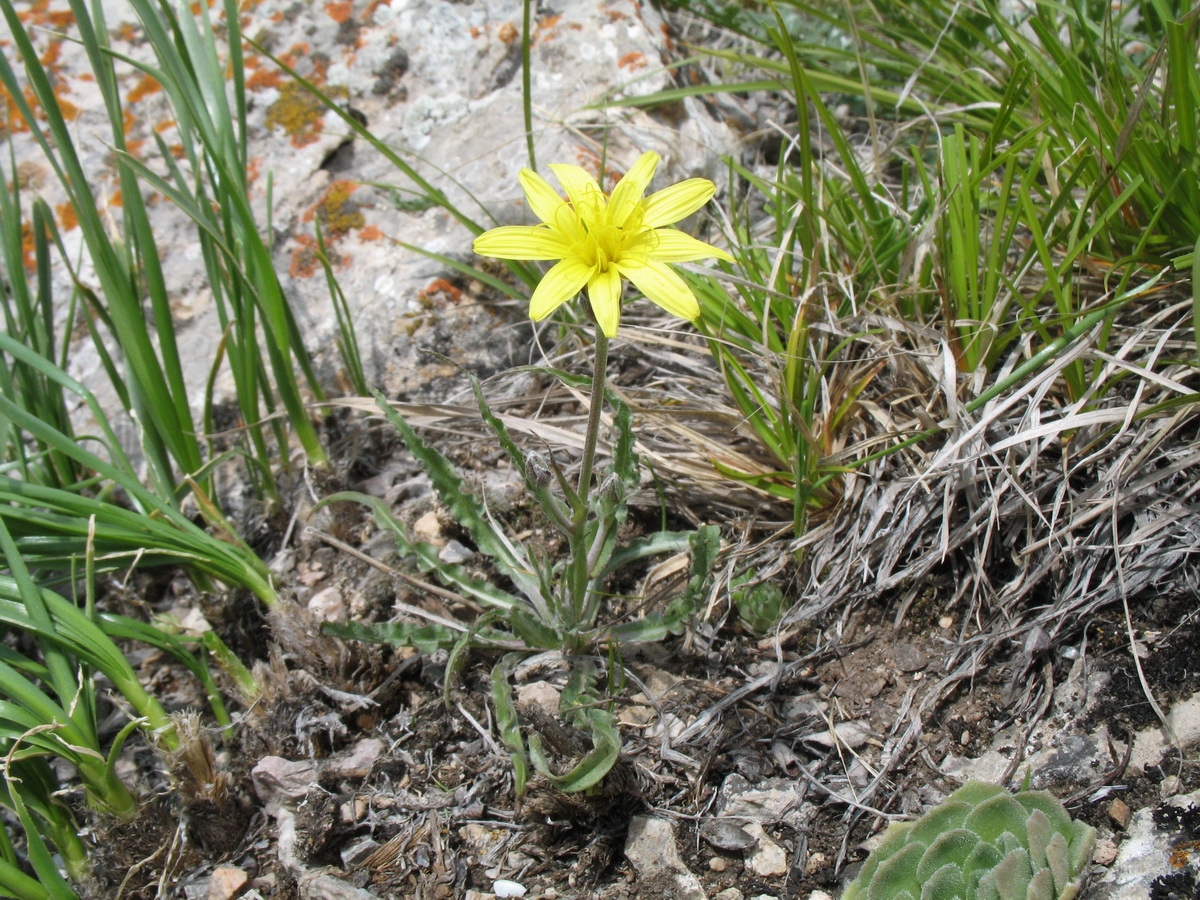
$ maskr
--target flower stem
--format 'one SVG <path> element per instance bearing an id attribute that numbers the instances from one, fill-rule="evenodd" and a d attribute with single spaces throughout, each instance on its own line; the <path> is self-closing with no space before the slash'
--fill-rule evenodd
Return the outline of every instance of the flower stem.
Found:
<path id="1" fill-rule="evenodd" d="M 570 615 L 568 630 L 578 637 L 580 629 L 589 629 L 593 623 L 583 621 L 588 609 L 587 597 L 591 578 L 591 554 L 587 539 L 592 475 L 601 422 L 608 352 L 608 338 L 597 328 L 589 414 L 583 449 L 583 454 L 569 537 L 571 559 L 569 568 L 568 587 Z"/>
<path id="2" fill-rule="evenodd" d="M 576 510 L 576 524 L 581 524 L 586 519 L 596 447 L 598 439 L 604 400 L 604 390 L 606 374 L 608 349 L 608 338 L 597 328 L 596 336 L 594 368 L 591 387 L 589 416 L 585 436 L 582 461 L 577 491 L 579 504 Z"/>

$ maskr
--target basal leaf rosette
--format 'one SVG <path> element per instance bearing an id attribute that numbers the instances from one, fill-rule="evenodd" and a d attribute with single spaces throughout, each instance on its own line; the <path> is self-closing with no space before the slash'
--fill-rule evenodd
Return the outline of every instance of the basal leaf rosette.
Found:
<path id="1" fill-rule="evenodd" d="M 1028 790 L 1013 795 L 994 785 L 971 781 L 914 822 L 891 824 L 881 844 L 868 858 L 857 878 L 847 888 L 841 900 L 1073 900 L 1077 895 L 1095 844 L 1095 829 L 1071 818 L 1061 803 L 1049 792 Z"/>

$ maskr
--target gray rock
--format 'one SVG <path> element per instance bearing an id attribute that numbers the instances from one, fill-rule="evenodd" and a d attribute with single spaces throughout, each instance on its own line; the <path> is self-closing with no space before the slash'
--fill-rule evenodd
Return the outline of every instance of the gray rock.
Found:
<path id="1" fill-rule="evenodd" d="M 633 817 L 629 828 L 624 853 L 639 874 L 639 888 L 645 896 L 652 896 L 656 890 L 679 900 L 708 900 L 697 877 L 688 870 L 679 854 L 674 823 L 667 819 L 644 815 Z"/>
<path id="2" fill-rule="evenodd" d="M 275 756 L 266 756 L 259 760 L 251 774 L 256 793 L 270 815 L 278 815 L 280 809 L 289 806 L 302 799 L 317 781 L 320 770 L 319 764 L 313 760 L 292 761 Z"/>
<path id="3" fill-rule="evenodd" d="M 807 792 L 807 782 L 781 778 L 770 778 L 760 779 L 753 785 L 741 775 L 735 773 L 728 776 L 722 786 L 718 806 L 719 814 L 724 817 L 741 818 L 766 824 L 784 822 L 795 827 L 803 827 L 808 817 L 808 812 L 803 802 Z"/>
<path id="4" fill-rule="evenodd" d="M 365 778 L 376 760 L 382 755 L 387 746 L 385 741 L 377 738 L 367 738 L 356 742 L 350 750 L 332 757 L 326 763 L 329 773 L 344 778 Z"/>
<path id="5" fill-rule="evenodd" d="M 1156 825 L 1154 808 L 1143 808 L 1134 814 L 1125 839 L 1121 844 L 1115 862 L 1099 879 L 1093 879 L 1086 895 L 1092 900 L 1142 900 L 1151 895 L 1151 887 L 1157 878 L 1183 873 L 1186 867 L 1195 875 L 1195 859 L 1188 849 L 1179 850 L 1182 841 L 1190 840 L 1191 835 L 1182 835 Z M 1165 802 L 1161 808 L 1170 807 L 1186 810 L 1200 803 L 1200 790 L 1186 795 L 1176 796 Z"/>

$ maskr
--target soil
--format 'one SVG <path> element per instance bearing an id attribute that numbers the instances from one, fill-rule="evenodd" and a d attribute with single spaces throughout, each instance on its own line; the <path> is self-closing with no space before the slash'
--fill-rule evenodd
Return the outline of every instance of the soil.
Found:
<path id="1" fill-rule="evenodd" d="M 238 869 L 261 898 L 351 897 L 359 887 L 380 898 L 489 896 L 498 877 L 519 882 L 532 898 L 583 897 L 609 900 L 662 895 L 626 860 L 623 850 L 632 817 L 649 813 L 674 821 L 682 860 L 711 898 L 734 887 L 744 896 L 807 897 L 819 890 L 835 894 L 884 822 L 873 810 L 912 815 L 956 786 L 941 770 L 942 761 L 997 749 L 1011 758 L 1010 784 L 1019 784 L 1026 746 L 995 739 L 1047 713 L 1043 691 L 1070 678 L 1077 655 L 1058 648 L 994 659 L 969 681 L 946 682 L 942 667 L 963 630 L 951 615 L 940 614 L 935 585 L 896 624 L 896 608 L 881 597 L 831 621 L 802 623 L 778 634 L 754 635 L 718 604 L 711 619 L 683 635 L 626 650 L 627 689 L 614 697 L 625 741 L 620 762 L 595 790 L 567 795 L 536 775 L 518 797 L 512 763 L 498 743 L 488 685 L 496 654 L 473 653 L 447 693 L 447 654 L 351 641 L 324 634 L 308 601 L 330 590 L 341 599 L 341 616 L 361 622 L 387 621 L 399 601 L 468 621 L 478 610 L 436 598 L 313 535 L 324 532 L 398 570 L 405 566 L 359 506 L 323 508 L 279 566 L 284 599 L 266 615 L 252 598 L 198 596 L 184 579 L 150 574 L 110 586 L 106 603 L 127 615 L 199 608 L 234 651 L 255 666 L 263 694 L 237 710 L 235 727 L 223 732 L 198 723 L 194 733 L 208 760 L 164 760 L 147 745 L 131 747 L 122 766 L 148 797 L 138 820 L 118 825 L 93 816 L 96 871 L 84 895 L 95 898 L 206 897 L 215 868 Z M 1107 685 L 1076 728 L 1093 729 L 1104 723 L 1119 740 L 1158 723 L 1131 662 L 1129 633 L 1119 610 L 1088 621 L 1076 636 Z M 1186 697 L 1200 687 L 1197 615 L 1186 601 L 1155 600 L 1135 606 L 1136 646 L 1153 646 L 1141 668 L 1160 704 Z M 1131 810 L 1158 804 L 1162 778 L 1178 775 L 1186 791 L 1200 786 L 1197 768 L 1170 763 L 1136 772 L 1115 761 L 1104 771 L 1081 772 L 1055 788 L 1076 815 L 1119 837 L 1106 802 L 1088 799 L 1091 787 L 1118 783 Z M 782 785 L 795 792 L 794 807 L 764 822 L 766 836 L 786 851 L 786 873 L 756 875 L 743 838 L 721 839 L 716 811 L 738 789 Z M 397 484 L 417 476 L 403 449 L 353 421 L 329 422 L 347 447 L 374 441 L 371 455 L 349 454 L 338 473 L 321 476 L 323 495 L 390 471 Z M 161 654 L 130 648 L 145 681 L 173 709 L 203 709 L 199 686 Z M 517 707 L 526 728 L 541 732 L 555 764 L 565 766 L 588 749 L 583 737 L 527 700 Z M 432 510 L 442 540 L 465 538 L 426 492 L 413 488 L 402 514 L 409 524 Z M 904 755 L 867 809 L 845 802 L 869 782 L 884 754 Z M 273 758 L 313 767 L 286 791 L 264 783 L 262 766 Z M 503 512 L 520 529 L 536 518 L 518 501 Z M 561 680 L 562 666 L 552 660 L 525 681 Z M 663 731 L 675 735 L 707 715 L 709 722 L 684 740 L 664 742 Z M 760 686 L 725 705 L 720 702 L 752 682 Z"/>

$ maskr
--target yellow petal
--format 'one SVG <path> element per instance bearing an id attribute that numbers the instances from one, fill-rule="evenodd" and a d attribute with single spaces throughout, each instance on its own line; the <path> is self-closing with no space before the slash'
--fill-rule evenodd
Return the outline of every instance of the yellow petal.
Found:
<path id="1" fill-rule="evenodd" d="M 644 248 L 650 259 L 661 262 L 685 262 L 714 257 L 734 262 L 733 257 L 726 252 L 675 229 L 659 228 L 646 231 L 639 235 L 630 249 L 636 252 Z"/>
<path id="2" fill-rule="evenodd" d="M 609 200 L 610 221 L 618 227 L 624 226 L 629 216 L 641 199 L 653 176 L 660 159 L 659 155 L 651 151 L 647 151 L 635 163 L 614 187 Z"/>
<path id="3" fill-rule="evenodd" d="M 543 223 L 554 223 L 559 209 L 565 205 L 563 200 L 544 178 L 528 168 L 523 168 L 519 175 L 519 181 L 525 193 L 530 209 Z"/>
<path id="4" fill-rule="evenodd" d="M 558 232 L 540 226 L 502 226 L 485 232 L 476 237 L 473 244 L 474 251 L 479 255 L 514 260 L 540 260 L 561 259 L 569 253 L 569 245 Z"/>
<path id="5" fill-rule="evenodd" d="M 699 304 L 691 290 L 679 275 L 664 264 L 651 261 L 645 263 L 622 260 L 619 266 L 621 274 L 629 278 L 647 298 L 673 315 L 692 321 L 696 320 L 700 314 Z"/>
<path id="6" fill-rule="evenodd" d="M 594 178 L 581 167 L 563 164 L 551 164 L 550 167 L 566 191 L 577 213 L 590 222 L 595 221 L 603 211 L 605 203 L 604 195 Z"/>
<path id="7" fill-rule="evenodd" d="M 715 195 L 715 185 L 707 179 L 693 178 L 676 184 L 652 194 L 643 201 L 643 226 L 653 228 L 678 222 L 704 206 Z"/>
<path id="8" fill-rule="evenodd" d="M 594 268 L 576 259 L 564 259 L 549 270 L 535 289 L 530 301 L 530 317 L 536 321 L 543 319 L 564 302 L 578 293 L 592 276 Z"/>
<path id="9" fill-rule="evenodd" d="M 608 337 L 614 337 L 618 329 L 620 317 L 620 304 L 622 283 L 618 268 L 610 266 L 606 271 L 597 271 L 588 282 L 588 291 L 591 308 L 602 331 Z"/>

